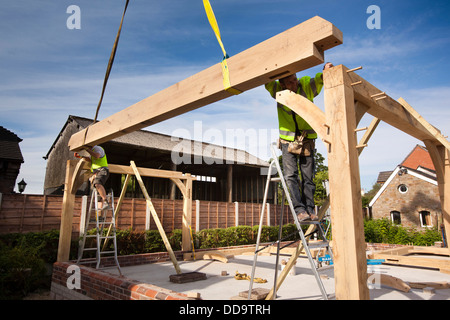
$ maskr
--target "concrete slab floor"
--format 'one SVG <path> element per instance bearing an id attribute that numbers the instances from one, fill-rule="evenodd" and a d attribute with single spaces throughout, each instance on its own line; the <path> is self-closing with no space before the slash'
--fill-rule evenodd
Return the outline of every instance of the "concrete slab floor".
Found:
<path id="1" fill-rule="evenodd" d="M 248 291 L 250 282 L 246 280 L 236 280 L 234 276 L 236 272 L 252 275 L 253 255 L 239 255 L 228 259 L 228 263 L 212 260 L 180 261 L 179 264 L 182 272 L 201 272 L 207 274 L 207 279 L 188 283 L 178 284 L 169 281 L 169 276 L 176 274 L 173 264 L 169 262 L 123 267 L 122 272 L 125 277 L 154 285 L 181 293 L 198 292 L 203 300 L 229 300 L 243 291 Z M 321 291 L 311 270 L 309 262 L 306 257 L 300 257 L 295 267 L 295 274 L 288 275 L 277 293 L 277 300 L 318 300 L 322 299 Z M 396 277 L 406 282 L 450 282 L 450 275 L 442 273 L 437 270 L 389 265 L 368 266 L 368 272 Z M 450 300 L 450 289 L 436 289 L 432 294 L 422 289 L 412 289 L 407 293 L 385 286 L 374 283 L 374 287 L 370 289 L 371 300 Z M 253 288 L 273 288 L 276 256 L 258 256 L 255 277 L 266 279 L 267 283 L 254 283 Z M 334 298 L 335 288 L 333 268 L 320 273 L 329 276 L 322 281 L 328 295 Z M 104 271 L 113 274 L 118 274 L 117 268 Z M 286 262 L 290 258 L 281 256 L 280 261 L 285 258 Z M 226 277 L 221 275 L 223 271 L 227 273 Z"/>

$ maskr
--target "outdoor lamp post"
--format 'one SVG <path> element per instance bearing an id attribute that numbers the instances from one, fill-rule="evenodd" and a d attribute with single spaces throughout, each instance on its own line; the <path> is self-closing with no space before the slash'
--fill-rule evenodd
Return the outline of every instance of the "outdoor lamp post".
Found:
<path id="1" fill-rule="evenodd" d="M 18 189 L 21 194 L 23 193 L 27 184 L 24 180 L 23 178 L 18 184 Z"/>

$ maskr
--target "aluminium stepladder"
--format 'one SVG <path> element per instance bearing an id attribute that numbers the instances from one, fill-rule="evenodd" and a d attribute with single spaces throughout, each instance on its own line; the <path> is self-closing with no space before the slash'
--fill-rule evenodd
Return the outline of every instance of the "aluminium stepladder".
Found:
<path id="1" fill-rule="evenodd" d="M 325 301 L 329 298 L 322 281 L 318 270 L 324 270 L 329 268 L 321 268 L 322 264 L 315 261 L 311 253 L 310 249 L 325 249 L 331 262 L 333 261 L 333 254 L 329 243 L 327 240 L 320 221 L 304 221 L 300 222 L 297 218 L 283 174 L 275 151 L 276 143 L 272 143 L 271 146 L 272 160 L 268 169 L 267 180 L 265 190 L 256 245 L 248 294 L 248 299 L 250 301 L 252 290 L 258 254 L 259 250 L 261 233 L 266 203 L 270 182 L 281 182 L 283 193 L 283 199 L 282 204 L 284 204 L 284 196 L 288 201 L 289 208 L 296 226 L 306 254 L 310 263 L 311 269 L 315 277 L 323 298 Z M 315 225 L 315 229 L 312 233 L 317 232 L 318 236 L 322 239 L 319 243 L 309 244 L 301 227 L 303 225 Z M 276 296 L 277 277 L 281 238 L 281 231 L 284 208 L 282 206 L 280 224 L 279 238 L 277 242 L 277 254 L 275 268 L 275 272 L 273 294 L 272 296 L 274 300 Z M 275 167 L 279 177 L 272 177 L 272 170 Z"/>
<path id="2" fill-rule="evenodd" d="M 109 207 L 103 210 L 98 208 L 98 192 L 94 186 L 91 193 L 91 198 L 85 221 L 83 235 L 79 243 L 77 264 L 84 263 L 80 261 L 83 257 L 84 252 L 89 251 L 96 251 L 96 269 L 106 268 L 110 266 L 101 267 L 101 261 L 103 256 L 107 257 L 113 255 L 114 261 L 120 275 L 122 276 L 122 272 L 118 261 L 117 250 L 116 225 L 116 218 L 114 204 L 114 197 L 112 189 L 107 196 Z M 94 238 L 96 239 L 94 247 L 85 247 L 87 238 Z M 112 249 L 108 250 L 105 250 L 107 244 L 109 240 L 112 240 Z M 95 234 L 88 234 L 88 231 L 93 224 L 95 229 Z M 95 218 L 91 218 L 92 213 L 94 213 Z M 104 233 L 108 227 L 108 233 Z M 88 264 L 90 261 L 86 261 Z"/>

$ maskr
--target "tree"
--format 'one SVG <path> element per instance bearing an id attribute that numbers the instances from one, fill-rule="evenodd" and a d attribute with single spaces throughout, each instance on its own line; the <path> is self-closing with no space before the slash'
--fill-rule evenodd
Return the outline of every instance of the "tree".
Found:
<path id="1" fill-rule="evenodd" d="M 362 207 L 364 208 L 368 206 L 370 202 L 379 190 L 381 188 L 381 184 L 377 183 L 376 183 L 371 187 L 373 188 L 362 196 Z"/>

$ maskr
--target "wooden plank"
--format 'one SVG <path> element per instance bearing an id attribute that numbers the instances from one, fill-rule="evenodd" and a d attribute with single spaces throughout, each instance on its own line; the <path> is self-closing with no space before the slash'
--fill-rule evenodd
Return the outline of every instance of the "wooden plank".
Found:
<path id="1" fill-rule="evenodd" d="M 114 215 L 115 213 L 115 220 L 116 226 L 118 222 L 118 218 L 126 192 L 128 184 L 130 180 L 131 176 L 130 174 L 127 174 L 122 188 L 120 196 L 114 209 L 115 210 Z M 110 238 L 106 238 L 104 242 L 102 250 L 104 251 L 106 248 Z M 111 224 L 108 229 L 106 237 L 109 237 L 112 230 L 112 224 Z"/>
<path id="2" fill-rule="evenodd" d="M 382 284 L 393 288 L 403 292 L 409 292 L 411 288 L 409 285 L 399 278 L 384 274 L 376 273 L 378 274 L 370 273 L 369 272 L 368 277 L 369 280 L 374 279 L 378 279 L 381 283 Z"/>
<path id="3" fill-rule="evenodd" d="M 169 254 L 169 256 L 176 270 L 177 274 L 181 274 L 181 270 L 179 266 L 170 244 L 163 227 L 152 204 L 151 199 L 148 194 L 138 169 L 132 160 L 130 163 L 137 180 L 142 190 L 144 196 L 146 200 L 147 205 L 149 208 L 156 225 L 162 238 L 166 248 Z"/>
<path id="4" fill-rule="evenodd" d="M 384 259 L 386 264 L 405 265 L 419 267 L 431 268 L 436 269 L 450 269 L 450 260 L 439 258 L 441 257 L 425 256 L 410 256 L 396 255 L 380 253 L 375 252 L 371 256 L 376 259 Z"/>
<path id="5" fill-rule="evenodd" d="M 369 291 L 367 285 L 367 274 L 363 218 L 361 202 L 361 190 L 356 135 L 355 99 L 346 68 L 338 66 L 324 71 L 324 80 L 325 88 L 324 95 L 326 123 L 330 126 L 330 138 L 331 146 L 328 150 L 331 218 L 333 234 L 333 245 L 336 294 L 336 299 L 352 299 L 369 300 Z"/>
<path id="6" fill-rule="evenodd" d="M 450 283 L 445 281 L 441 282 L 408 282 L 408 285 L 412 288 L 418 289 L 422 289 L 428 287 L 430 287 L 436 289 L 446 289 L 450 288 Z"/>
<path id="7" fill-rule="evenodd" d="M 191 234 L 190 229 L 192 225 L 192 179 L 186 179 L 184 186 L 185 191 L 183 194 L 183 204 L 182 227 L 182 251 L 191 251 L 192 249 Z"/>
<path id="8" fill-rule="evenodd" d="M 272 80 L 310 68 L 324 62 L 324 51 L 343 43 L 342 32 L 329 22 L 317 16 L 227 59 L 232 87 L 243 92 L 265 84 Z M 143 128 L 231 96 L 231 94 L 224 90 L 221 64 L 219 63 L 198 73 L 123 110 L 73 135 L 69 142 L 70 151 L 80 150 L 82 146 L 100 144 L 120 136 Z"/>
<path id="9" fill-rule="evenodd" d="M 170 179 L 175 182 L 180 189 L 183 194 L 184 190 L 184 187 L 181 181 L 176 181 L 177 179 L 182 180 L 191 179 L 196 181 L 196 178 L 178 171 L 165 170 L 146 168 L 139 167 L 139 171 L 141 175 L 147 177 L 166 178 Z M 110 173 L 128 175 L 126 174 L 134 175 L 133 169 L 129 166 L 113 164 L 109 164 L 108 167 Z M 89 166 L 87 162 L 83 161 L 85 163 L 78 170 L 89 170 Z"/>

